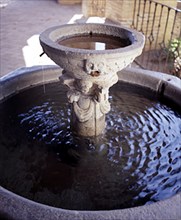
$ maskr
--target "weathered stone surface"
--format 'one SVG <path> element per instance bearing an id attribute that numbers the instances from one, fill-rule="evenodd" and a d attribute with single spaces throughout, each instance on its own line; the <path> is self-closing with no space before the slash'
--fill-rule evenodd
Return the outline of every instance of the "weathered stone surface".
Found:
<path id="1" fill-rule="evenodd" d="M 52 207 L 34 202 L 17 195 L 1 187 L 0 188 L 0 219 L 27 220 L 41 220 L 46 219 L 51 220 L 59 220 L 57 219 L 66 220 L 72 219 L 79 220 L 97 220 L 101 219 L 108 220 L 134 220 L 136 219 L 141 220 L 150 219 L 171 220 L 169 219 L 176 220 L 181 219 L 181 211 L 180 207 L 181 199 L 181 194 L 177 194 L 171 198 L 149 205 L 119 210 L 101 211 L 75 211 Z M 58 77 L 61 73 L 61 69 L 54 66 L 48 66 L 43 69 L 40 65 L 35 67 L 23 68 L 19 69 L 4 77 L 0 78 L 0 101 L 15 93 L 32 86 L 53 81 L 58 81 Z M 139 85 L 143 87 L 148 87 L 159 93 L 161 84 L 166 84 L 164 91 L 162 91 L 162 95 L 169 98 L 174 102 L 181 106 L 181 81 L 179 78 L 165 74 L 156 72 L 133 68 L 126 68 L 126 69 L 118 73 L 119 80 Z M 44 73 L 44 79 L 42 76 Z"/>
<path id="2" fill-rule="evenodd" d="M 66 25 L 54 27 L 48 29 L 40 35 L 40 42 L 44 51 L 53 61 L 64 69 L 63 74 L 60 78 L 63 83 L 68 86 L 70 90 L 67 95 L 69 101 L 72 105 L 73 112 L 72 113 L 72 127 L 76 134 L 83 136 L 97 136 L 104 132 L 105 124 L 105 114 L 110 111 L 110 105 L 108 100 L 109 92 L 109 88 L 117 82 L 118 80 L 117 72 L 121 70 L 131 63 L 137 56 L 141 54 L 144 44 L 144 36 L 136 31 L 121 27 L 122 26 L 99 24 L 76 24 L 72 25 Z M 57 42 L 62 38 L 63 39 L 78 35 L 79 36 L 87 34 L 91 34 L 104 34 L 110 37 L 115 36 L 128 41 L 129 39 L 130 45 L 127 46 L 109 50 L 91 50 L 67 47 L 61 45 Z"/>
<path id="3" fill-rule="evenodd" d="M 180 210 L 180 206 L 181 198 L 179 194 L 167 200 L 149 205 L 127 209 L 106 211 L 75 211 L 60 209 L 36 203 L 9 192 L 1 187 L 0 188 L 0 217 L 9 219 L 20 220 L 32 220 L 30 219 L 39 220 L 47 219 L 50 220 L 68 220 L 72 219 L 77 220 L 98 220 L 102 219 L 107 220 L 119 220 L 117 219 L 126 220 L 133 220 L 137 219 L 138 220 L 153 219 L 168 220 L 173 219 L 171 220 L 176 220 L 180 219 L 181 215 Z"/>

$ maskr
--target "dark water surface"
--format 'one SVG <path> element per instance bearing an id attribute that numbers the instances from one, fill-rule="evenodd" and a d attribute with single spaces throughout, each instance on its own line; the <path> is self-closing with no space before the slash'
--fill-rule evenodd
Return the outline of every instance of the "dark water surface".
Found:
<path id="1" fill-rule="evenodd" d="M 152 203 L 172 196 L 180 191 L 181 133 L 181 113 L 158 101 L 155 95 L 150 92 L 120 83 L 112 87 L 110 94 L 112 110 L 107 116 L 107 127 L 104 135 L 97 138 L 82 138 L 74 137 L 70 129 L 70 108 L 66 98 L 66 90 L 59 82 L 47 85 L 32 88 L 17 95 L 0 104 L 0 185 L 18 194 L 35 201 L 54 206 L 68 209 L 87 210 L 102 210 L 119 209 Z"/>
<path id="2" fill-rule="evenodd" d="M 61 45 L 68 47 L 80 49 L 97 50 L 101 50 L 116 49 L 128 46 L 129 45 L 131 45 L 131 41 L 130 43 L 129 39 L 124 39 L 119 37 L 102 34 L 88 34 L 90 35 L 73 36 L 65 39 L 61 39 L 57 42 Z"/>

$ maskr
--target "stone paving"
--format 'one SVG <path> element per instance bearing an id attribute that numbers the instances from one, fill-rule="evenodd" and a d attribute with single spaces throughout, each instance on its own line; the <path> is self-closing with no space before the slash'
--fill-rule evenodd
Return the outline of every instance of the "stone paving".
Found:
<path id="1" fill-rule="evenodd" d="M 80 4 L 68 5 L 57 3 L 57 0 L 0 0 L 0 77 L 9 73 L 13 71 L 18 68 L 25 67 L 40 65 L 45 65 L 54 64 L 46 55 L 40 56 L 42 49 L 39 43 L 39 34 L 48 28 L 54 26 L 69 23 L 95 22 L 98 23 L 116 23 L 107 19 L 96 17 L 87 18 L 83 17 L 82 13 L 82 9 Z M 138 67 L 134 62 L 131 66 Z"/>
<path id="2" fill-rule="evenodd" d="M 56 0 L 0 0 L 0 77 L 18 68 L 25 66 L 52 64 L 54 62 L 50 61 L 44 54 L 42 57 L 38 57 L 42 52 L 41 46 L 39 44 L 39 34 L 47 28 L 49 27 L 68 23 L 72 18 L 81 16 L 81 5 L 78 4 L 74 5 L 64 5 L 58 4 Z"/>

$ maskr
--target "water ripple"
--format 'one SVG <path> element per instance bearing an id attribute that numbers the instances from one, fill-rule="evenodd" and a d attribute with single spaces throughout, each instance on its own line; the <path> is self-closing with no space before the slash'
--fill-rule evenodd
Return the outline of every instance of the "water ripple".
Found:
<path id="1" fill-rule="evenodd" d="M 0 148 L 4 153 L 0 156 L 0 183 L 7 188 L 28 198 L 47 204 L 70 209 L 89 209 L 94 210 L 123 208 L 147 204 L 170 197 L 180 191 L 181 133 L 181 113 L 172 109 L 169 105 L 159 102 L 153 94 L 125 84 L 118 84 L 111 89 L 110 101 L 112 106 L 111 111 L 106 117 L 107 128 L 104 135 L 96 138 L 85 138 L 75 137 L 71 131 L 71 111 L 66 99 L 64 88 L 51 84 L 46 87 L 46 93 L 41 92 L 41 87 L 37 87 L 11 98 L 0 106 L 0 115 L 3 120 L 0 123 Z M 6 167 L 6 171 L 2 167 Z"/>

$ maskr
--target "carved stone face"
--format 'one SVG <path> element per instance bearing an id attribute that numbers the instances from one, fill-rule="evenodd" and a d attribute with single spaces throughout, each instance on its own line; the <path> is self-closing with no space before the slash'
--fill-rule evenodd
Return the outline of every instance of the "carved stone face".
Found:
<path id="1" fill-rule="evenodd" d="M 83 93 L 86 94 L 88 93 L 90 89 L 93 85 L 94 84 L 90 81 L 81 80 L 77 80 L 78 89 Z"/>
<path id="2" fill-rule="evenodd" d="M 104 74 L 104 73 L 106 69 L 104 62 L 103 58 L 102 60 L 101 58 L 101 62 L 98 60 L 86 60 L 85 69 L 86 72 L 92 76 L 95 77 L 100 76 L 98 75 Z"/>

